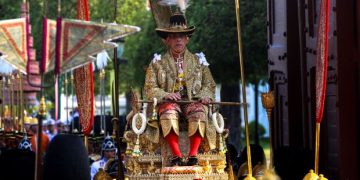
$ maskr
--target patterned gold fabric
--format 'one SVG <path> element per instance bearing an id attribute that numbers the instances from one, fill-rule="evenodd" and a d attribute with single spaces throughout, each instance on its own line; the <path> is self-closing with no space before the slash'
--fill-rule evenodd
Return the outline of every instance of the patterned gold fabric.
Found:
<path id="1" fill-rule="evenodd" d="M 160 122 L 163 134 L 164 137 L 168 135 L 170 132 L 172 128 L 176 134 L 179 135 L 179 121 L 178 123 L 179 116 L 177 112 L 173 110 L 171 110 L 165 113 L 160 116 Z"/>
<path id="2" fill-rule="evenodd" d="M 215 127 L 213 123 L 206 121 L 206 132 L 205 130 L 206 143 L 209 147 L 209 149 L 215 149 L 216 147 L 216 139 L 217 141 L 216 137 L 217 133 Z"/>
<path id="3" fill-rule="evenodd" d="M 188 131 L 189 137 L 193 135 L 194 135 L 198 130 L 200 134 L 203 138 L 205 134 L 205 122 L 198 120 L 196 121 L 189 121 L 188 127 L 189 125 Z"/>
<path id="4" fill-rule="evenodd" d="M 75 86 L 76 94 L 79 110 L 81 127 L 84 135 L 89 135 L 91 131 L 93 126 L 94 108 L 94 81 L 92 68 L 92 64 L 88 64 L 88 65 L 78 68 L 74 70 L 74 82 Z M 79 19 L 89 21 L 90 17 L 88 10 L 88 5 L 87 0 L 78 0 L 78 11 L 77 15 Z M 64 30 L 67 28 L 63 28 L 60 30 Z M 66 45 L 63 49 L 67 49 Z M 63 42 L 66 44 L 68 43 Z"/>
<path id="5" fill-rule="evenodd" d="M 164 174 L 200 174 L 204 173 L 203 168 L 204 167 L 198 166 L 177 166 L 173 167 L 165 167 L 161 168 L 161 173 Z"/>
<path id="6" fill-rule="evenodd" d="M 188 120 L 188 131 L 189 137 L 193 135 L 199 130 L 201 136 L 204 137 L 205 133 L 205 129 L 207 117 L 206 118 L 207 107 L 200 103 L 194 103 L 183 105 L 181 106 L 175 103 L 163 103 L 159 105 L 160 122 L 162 129 L 163 135 L 164 137 L 168 135 L 168 132 L 169 134 L 172 128 L 176 134 L 179 135 L 179 113 L 183 113 L 184 117 Z"/>
<path id="7" fill-rule="evenodd" d="M 176 82 L 177 75 L 175 62 L 173 58 L 167 51 L 160 60 L 150 64 L 147 70 L 145 82 L 145 91 L 147 98 L 151 99 L 156 98 L 159 100 L 161 100 L 170 93 L 174 92 L 174 86 Z M 187 50 L 186 49 L 184 56 L 184 71 L 185 81 L 187 89 L 187 99 L 197 99 L 207 97 L 213 100 L 215 99 L 215 83 L 208 67 L 200 64 L 198 57 Z"/>
<path id="8" fill-rule="evenodd" d="M 164 137 L 169 133 L 171 129 L 174 129 L 175 133 L 179 135 L 179 128 L 178 121 L 179 113 L 184 115 L 188 121 L 188 132 L 190 137 L 198 131 L 209 146 L 210 149 L 216 149 L 216 133 L 215 128 L 212 123 L 208 123 L 208 119 L 207 115 L 208 111 L 208 107 L 198 103 L 194 103 L 180 107 L 177 103 L 166 103 L 172 105 L 165 107 L 160 103 L 159 108 L 160 122 L 152 122 L 151 127 L 146 130 L 145 134 L 148 139 L 153 142 L 158 140 L 151 135 L 151 132 L 158 136 L 159 132 L 159 128 L 157 124 L 160 124 Z M 148 99 L 158 98 L 156 99 L 161 100 L 167 95 L 175 91 L 175 84 L 178 77 L 175 61 L 168 51 L 161 58 L 161 60 L 151 62 L 147 70 L 145 84 L 145 92 Z M 184 74 L 185 84 L 187 91 L 187 95 L 186 99 L 199 99 L 207 97 L 213 100 L 215 99 L 215 83 L 208 67 L 201 64 L 198 57 L 187 50 L 186 49 L 184 56 Z"/>

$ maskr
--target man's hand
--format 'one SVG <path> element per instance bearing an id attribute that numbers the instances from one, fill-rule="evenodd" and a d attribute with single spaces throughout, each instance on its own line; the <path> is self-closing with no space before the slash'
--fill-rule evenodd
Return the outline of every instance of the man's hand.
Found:
<path id="1" fill-rule="evenodd" d="M 199 100 L 200 102 L 201 103 L 205 105 L 208 105 L 211 101 L 211 99 L 207 97 L 203 98 Z"/>
<path id="2" fill-rule="evenodd" d="M 180 93 L 176 92 L 178 93 L 171 93 L 164 97 L 166 100 L 174 100 L 174 101 L 182 99 L 181 98 Z"/>

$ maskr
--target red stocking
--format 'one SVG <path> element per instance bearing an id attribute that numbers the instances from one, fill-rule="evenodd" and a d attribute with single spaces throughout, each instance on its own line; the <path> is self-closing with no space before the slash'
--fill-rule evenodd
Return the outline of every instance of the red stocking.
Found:
<path id="1" fill-rule="evenodd" d="M 198 149 L 201 143 L 202 139 L 201 134 L 200 136 L 199 132 L 197 132 L 192 136 L 190 138 L 190 149 L 189 156 L 196 156 L 198 151 Z"/>
<path id="2" fill-rule="evenodd" d="M 175 156 L 182 157 L 179 147 L 178 139 L 178 135 L 172 130 L 171 131 L 165 138 L 169 145 L 172 151 L 173 156 Z"/>

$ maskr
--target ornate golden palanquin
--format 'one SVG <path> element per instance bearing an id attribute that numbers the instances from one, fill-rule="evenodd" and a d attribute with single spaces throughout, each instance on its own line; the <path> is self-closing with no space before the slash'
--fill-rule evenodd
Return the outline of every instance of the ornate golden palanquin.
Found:
<path id="1" fill-rule="evenodd" d="M 132 130 L 131 130 L 124 133 L 124 138 L 127 143 L 126 157 L 125 162 L 126 172 L 126 176 L 129 180 L 158 179 L 177 179 L 181 180 L 186 179 L 192 180 L 195 178 L 210 180 L 222 180 L 228 179 L 228 174 L 225 170 L 226 164 L 226 159 L 224 147 L 226 147 L 224 143 L 224 139 L 227 135 L 226 131 L 222 134 L 216 134 L 216 148 L 211 150 L 210 149 L 208 144 L 204 141 L 201 145 L 198 156 L 199 161 L 199 165 L 195 166 L 180 166 L 170 167 L 171 150 L 161 134 L 158 136 L 159 140 L 158 143 L 151 142 L 147 137 L 146 131 L 138 137 Z M 189 141 L 188 134 L 186 130 L 186 125 L 180 128 L 179 143 L 182 154 L 186 155 L 189 150 Z M 141 123 L 137 122 L 137 127 L 141 127 Z M 131 122 L 127 123 L 131 125 Z M 137 145 L 137 139 L 139 140 Z M 139 152 L 136 152 L 138 148 Z"/>

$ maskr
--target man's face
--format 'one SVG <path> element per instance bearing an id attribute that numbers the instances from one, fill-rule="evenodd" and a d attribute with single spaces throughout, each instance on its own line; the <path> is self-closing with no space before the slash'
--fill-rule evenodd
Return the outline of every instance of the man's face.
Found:
<path id="1" fill-rule="evenodd" d="M 108 150 L 104 151 L 104 156 L 106 159 L 115 158 L 115 150 Z"/>
<path id="2" fill-rule="evenodd" d="M 189 40 L 188 36 L 185 35 L 180 33 L 171 33 L 167 36 L 166 40 L 166 44 L 171 48 L 172 52 L 176 53 L 180 53 L 184 51 Z"/>

